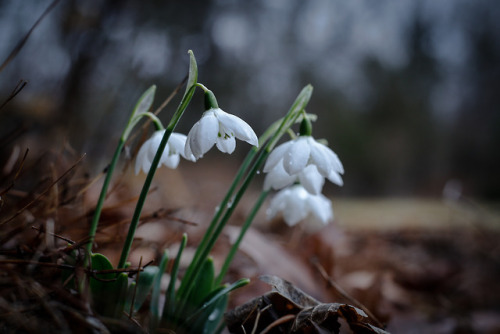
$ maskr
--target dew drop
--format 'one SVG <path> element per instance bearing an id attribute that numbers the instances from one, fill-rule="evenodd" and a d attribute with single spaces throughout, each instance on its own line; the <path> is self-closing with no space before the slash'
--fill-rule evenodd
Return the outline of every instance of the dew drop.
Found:
<path id="1" fill-rule="evenodd" d="M 219 310 L 215 309 L 217 310 L 215 310 L 209 315 L 208 320 L 209 321 L 213 321 L 217 319 L 219 314 Z"/>

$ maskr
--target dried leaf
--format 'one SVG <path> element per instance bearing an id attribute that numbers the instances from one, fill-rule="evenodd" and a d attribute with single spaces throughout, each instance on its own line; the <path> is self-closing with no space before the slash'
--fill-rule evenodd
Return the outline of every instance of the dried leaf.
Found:
<path id="1" fill-rule="evenodd" d="M 368 317 L 364 311 L 351 305 L 338 303 L 321 303 L 297 288 L 292 283 L 275 276 L 264 276 L 260 278 L 265 282 L 273 286 L 273 290 L 229 312 L 225 315 L 228 328 L 231 333 L 248 333 L 252 332 L 279 333 L 314 333 L 318 334 L 327 333 L 339 333 L 341 324 L 338 319 L 343 319 L 354 333 L 372 333 L 383 334 L 387 332 L 368 323 Z"/>

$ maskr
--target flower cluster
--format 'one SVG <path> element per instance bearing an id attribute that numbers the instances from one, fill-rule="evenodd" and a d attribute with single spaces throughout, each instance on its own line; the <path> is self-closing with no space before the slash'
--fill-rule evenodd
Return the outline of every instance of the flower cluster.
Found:
<path id="1" fill-rule="evenodd" d="M 330 148 L 314 139 L 311 135 L 311 125 L 309 119 L 305 116 L 301 126 L 301 135 L 276 147 L 270 154 L 262 170 L 266 173 L 264 184 L 264 191 L 272 189 L 280 191 L 271 202 L 267 214 L 269 219 L 281 212 L 286 223 L 291 226 L 295 225 L 302 220 L 307 222 L 305 229 L 309 231 L 314 231 L 327 224 L 334 217 L 330 201 L 321 194 L 325 179 L 342 187 L 343 181 L 341 176 L 344 172 L 343 166 L 337 155 Z M 200 158 L 215 145 L 222 152 L 231 154 L 235 150 L 236 138 L 245 141 L 254 146 L 258 146 L 258 139 L 252 128 L 243 120 L 220 109 L 212 92 L 206 89 L 205 94 L 206 109 L 199 121 L 194 124 L 187 136 L 179 133 L 171 133 L 157 167 L 164 165 L 170 168 L 177 168 L 181 155 L 185 160 L 195 161 Z M 143 144 L 138 153 L 135 168 L 136 175 L 141 171 L 148 172 L 165 133 L 163 129 L 157 131 Z"/>
<path id="2" fill-rule="evenodd" d="M 161 157 L 158 167 L 162 165 L 175 169 L 178 165 L 180 160 L 180 156 L 191 161 L 195 161 L 203 156 L 215 144 L 220 151 L 231 154 L 235 149 L 236 143 L 235 138 L 245 141 L 254 146 L 258 146 L 258 139 L 252 128 L 243 120 L 216 107 L 217 108 L 210 108 L 204 112 L 200 120 L 194 124 L 187 136 L 179 133 L 172 133 L 169 138 L 166 148 Z M 158 149 L 165 130 L 158 130 L 142 145 L 138 153 L 135 166 L 135 173 L 137 174 L 142 170 L 147 173 L 151 167 L 151 163 Z"/>
<path id="3" fill-rule="evenodd" d="M 276 147 L 269 156 L 264 167 L 264 172 L 267 173 L 264 183 L 264 190 L 274 189 L 278 190 L 282 189 L 271 202 L 267 214 L 269 219 L 274 217 L 278 212 L 282 212 L 284 220 L 290 227 L 302 220 L 307 221 L 306 230 L 315 231 L 318 227 L 326 225 L 333 217 L 330 201 L 320 193 L 326 179 L 340 186 L 344 185 L 340 174 L 344 173 L 343 166 L 338 157 L 330 148 L 318 142 L 311 135 L 302 135 L 297 138 L 284 143 Z"/>

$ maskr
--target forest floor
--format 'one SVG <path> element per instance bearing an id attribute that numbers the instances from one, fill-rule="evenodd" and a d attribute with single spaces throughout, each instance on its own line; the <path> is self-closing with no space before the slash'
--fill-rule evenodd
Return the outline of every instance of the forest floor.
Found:
<path id="1" fill-rule="evenodd" d="M 259 280 L 260 275 L 271 275 L 283 278 L 323 303 L 347 303 L 369 310 L 378 324 L 383 324 L 391 333 L 500 333 L 500 212 L 498 203 L 479 203 L 468 200 L 446 201 L 442 199 L 390 198 L 357 199 L 332 197 L 336 220 L 318 233 L 307 234 L 299 228 L 289 228 L 279 219 L 267 222 L 264 208 L 247 234 L 227 276 L 229 282 L 246 276 L 251 279 L 251 284 L 232 293 L 230 308 L 241 305 L 269 291 L 270 287 Z M 25 162 L 20 175 L 17 167 L 5 168 L 2 183 L 2 223 L 0 263 L 7 274 L 2 275 L 0 305 L 2 322 L 14 313 L 12 305 L 29 292 L 13 292 L 23 284 L 35 284 L 36 277 L 29 277 L 29 283 L 23 281 L 28 268 L 12 263 L 11 259 L 40 259 L 40 252 L 46 255 L 48 247 L 56 247 L 61 242 L 39 231 L 53 232 L 71 240 L 83 240 L 87 234 L 88 223 L 100 189 L 101 178 L 92 178 L 82 165 L 57 182 L 54 181 L 71 166 L 67 159 L 51 155 Z M 158 260 L 163 249 L 170 249 L 174 255 L 183 232 L 188 234 L 189 242 L 182 265 L 186 265 L 234 174 L 235 166 L 223 165 L 208 159 L 200 164 L 188 164 L 177 170 L 159 169 L 139 227 L 130 260 L 135 265 Z M 129 168 L 117 176 L 104 209 L 97 239 L 97 249 L 116 264 L 144 175 L 134 176 Z M 254 186 L 242 201 L 212 254 L 216 266 L 220 266 L 234 236 L 258 194 L 260 186 Z M 39 178 L 30 177 L 30 170 Z M 57 312 L 51 315 L 57 319 Z"/>

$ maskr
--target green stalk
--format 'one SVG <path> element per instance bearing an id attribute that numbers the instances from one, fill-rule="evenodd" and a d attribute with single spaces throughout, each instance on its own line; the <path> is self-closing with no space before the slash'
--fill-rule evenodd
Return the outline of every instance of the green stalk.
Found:
<path id="1" fill-rule="evenodd" d="M 245 174 L 251 162 L 258 151 L 255 147 L 252 147 L 241 166 L 225 196 L 221 202 L 215 214 L 196 251 L 192 261 L 185 274 L 180 286 L 178 294 L 182 295 L 186 287 L 187 287 L 185 282 L 191 281 L 191 276 L 202 260 L 201 253 L 206 248 L 216 226 L 222 215 L 227 209 L 228 204 L 237 186 Z"/>
<path id="2" fill-rule="evenodd" d="M 129 255 L 142 210 L 154 176 L 155 174 L 160 160 L 169 138 L 175 128 L 193 96 L 196 88 L 197 78 L 198 73 L 196 61 L 193 52 L 189 49 L 190 60 L 189 75 L 185 93 L 177 109 L 167 127 L 161 141 L 158 149 L 154 157 L 142 189 L 131 221 L 126 239 L 122 249 L 122 251 L 118 266 L 120 269 L 125 267 L 126 261 Z"/>
<path id="3" fill-rule="evenodd" d="M 249 214 L 242 227 L 239 234 L 237 239 L 231 248 L 227 256 L 219 274 L 216 279 L 214 285 L 217 286 L 221 284 L 224 277 L 227 272 L 232 261 L 246 232 L 251 225 L 255 217 L 263 203 L 267 197 L 270 191 L 262 191 L 257 201 Z"/>
<path id="4" fill-rule="evenodd" d="M 123 246 L 121 255 L 118 266 L 119 269 L 124 268 L 131 249 L 134 237 L 139 221 L 142 210 L 154 176 L 163 153 L 169 138 L 178 123 L 194 93 L 195 86 L 192 86 L 181 103 L 179 107 L 173 116 L 165 131 L 157 151 L 152 161 L 150 169 L 147 175 L 136 206 L 128 232 L 126 239 Z"/>
<path id="5" fill-rule="evenodd" d="M 154 332 L 158 326 L 160 317 L 159 310 L 159 300 L 161 289 L 161 281 L 162 277 L 165 272 L 166 268 L 169 258 L 167 249 L 165 250 L 159 264 L 159 270 L 154 282 L 153 287 L 151 294 L 150 309 L 151 314 L 150 327 L 150 332 Z"/>
<path id="6" fill-rule="evenodd" d="M 171 272 L 169 284 L 166 291 L 164 305 L 161 319 L 164 321 L 168 319 L 172 316 L 174 312 L 175 300 L 175 284 L 177 280 L 180 263 L 182 254 L 185 247 L 187 243 L 187 235 L 183 234 L 182 240 Z"/>
<path id="7" fill-rule="evenodd" d="M 130 133 L 133 128 L 138 122 L 143 114 L 147 113 L 147 111 L 151 106 L 153 102 L 156 86 L 153 85 L 142 95 L 136 104 L 117 146 L 110 164 L 107 169 L 106 175 L 96 207 L 89 231 L 89 242 L 86 247 L 87 251 L 87 265 L 90 261 L 90 256 L 92 249 L 93 242 L 95 237 L 103 205 L 112 176 L 121 152 Z"/>
<path id="8" fill-rule="evenodd" d="M 300 117 L 312 94 L 312 85 L 307 85 L 299 94 L 288 112 L 282 120 L 274 123 L 261 137 L 259 141 L 259 148 L 253 147 L 247 156 L 245 161 L 238 172 L 232 184 L 215 215 L 202 241 L 197 249 L 194 257 L 187 270 L 177 294 L 177 299 L 180 300 L 188 295 L 192 288 L 192 284 L 199 272 L 204 259 L 207 257 L 242 196 L 248 187 L 251 181 L 259 169 L 263 164 L 268 155 L 282 136 L 296 121 Z M 260 153 L 242 185 L 236 194 L 231 206 L 227 209 L 227 205 L 237 185 L 245 174 L 253 158 L 259 151 Z M 263 150 L 263 145 L 267 140 L 267 143 Z M 222 215 L 225 209 L 225 213 L 222 217 Z"/>
<path id="9" fill-rule="evenodd" d="M 111 162 L 107 169 L 106 175 L 96 207 L 89 231 L 89 242 L 86 247 L 88 256 L 90 256 L 92 249 L 93 243 L 96 233 L 100 216 L 105 198 L 106 198 L 107 192 L 111 179 L 112 174 L 116 166 L 119 157 L 122 150 L 126 141 L 123 140 L 121 138 L 115 151 Z"/>

